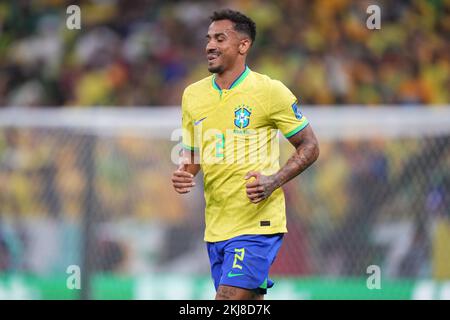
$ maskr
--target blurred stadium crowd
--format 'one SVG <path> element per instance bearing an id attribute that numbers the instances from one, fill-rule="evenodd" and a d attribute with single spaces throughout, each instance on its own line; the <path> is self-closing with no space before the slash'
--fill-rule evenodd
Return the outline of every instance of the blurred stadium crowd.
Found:
<path id="1" fill-rule="evenodd" d="M 249 64 L 252 69 L 283 81 L 306 104 L 444 104 L 449 102 L 450 74 L 450 0 L 359 1 L 343 0 L 292 0 L 272 1 L 256 0 L 212 1 L 111 0 L 78 2 L 81 9 L 81 30 L 68 30 L 66 26 L 66 9 L 73 1 L 57 0 L 20 0 L 0 2 L 0 106 L 100 106 L 104 105 L 133 106 L 180 105 L 182 91 L 186 85 L 208 75 L 204 56 L 205 36 L 209 24 L 208 15 L 218 8 L 229 7 L 244 11 L 257 22 L 257 40 L 250 55 Z M 377 4 L 381 6 L 382 30 L 367 30 L 366 25 L 368 4 Z"/>
<path id="2" fill-rule="evenodd" d="M 146 106 L 179 105 L 182 91 L 186 85 L 208 75 L 203 51 L 209 14 L 221 6 L 242 10 L 255 19 L 258 27 L 257 40 L 250 56 L 249 66 L 256 71 L 285 82 L 304 104 L 316 105 L 429 104 L 448 104 L 450 96 L 450 0 L 421 1 L 282 0 L 195 1 L 121 0 L 80 1 L 82 30 L 67 30 L 65 8 L 73 2 L 61 0 L 0 1 L 0 106 Z M 448 136 L 414 140 L 322 141 L 319 163 L 286 188 L 290 232 L 274 270 L 275 274 L 361 275 L 372 261 L 388 261 L 388 275 L 395 277 L 430 276 L 434 264 L 440 266 L 433 275 L 448 279 L 448 242 L 433 231 L 436 219 L 450 219 L 448 197 L 450 186 Z M 167 185 L 173 165 L 168 159 L 174 143 L 168 140 L 134 139 L 118 132 L 115 137 L 99 137 L 94 151 L 97 222 L 104 227 L 98 234 L 97 268 L 104 271 L 135 272 L 146 264 L 170 271 L 169 265 L 178 263 L 188 270 L 208 267 L 192 253 L 200 246 L 203 229 L 202 203 L 179 197 Z M 81 137 L 68 130 L 1 128 L 0 136 L 0 271 L 53 272 L 70 264 L 79 248 L 80 229 L 73 227 L 86 210 L 86 186 L 91 177 L 86 171 L 86 149 Z M 374 2 L 382 7 L 382 32 L 366 28 L 366 7 Z M 385 230 L 410 236 L 400 252 L 387 248 Z M 155 229 L 138 232 L 141 222 L 152 221 Z M 161 242 L 147 239 L 161 233 Z M 191 196 L 201 199 L 200 187 Z M 440 250 L 433 249 L 435 243 L 445 243 Z M 284 145 L 284 153 L 292 152 L 291 146 Z M 34 217 L 49 219 L 42 223 Z M 138 225 L 129 227 L 131 219 Z"/>

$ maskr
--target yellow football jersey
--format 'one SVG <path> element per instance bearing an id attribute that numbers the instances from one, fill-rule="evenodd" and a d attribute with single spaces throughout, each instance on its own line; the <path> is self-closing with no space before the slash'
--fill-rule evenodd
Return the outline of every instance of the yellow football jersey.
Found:
<path id="1" fill-rule="evenodd" d="M 296 98 L 288 88 L 278 81 L 252 71 L 247 67 L 228 89 L 220 89 L 215 80 L 215 74 L 188 86 L 183 93 L 182 106 L 183 148 L 198 151 L 204 176 L 204 190 L 206 205 L 205 219 L 206 225 L 204 240 L 210 242 L 223 241 L 243 234 L 270 234 L 286 232 L 285 200 L 283 191 L 280 187 L 268 198 L 257 204 L 251 203 L 246 194 L 246 184 L 255 179 L 245 180 L 246 174 L 250 171 L 258 171 L 265 175 L 272 175 L 280 169 L 278 129 L 287 137 L 291 137 L 308 125 L 308 121 L 299 110 Z"/>

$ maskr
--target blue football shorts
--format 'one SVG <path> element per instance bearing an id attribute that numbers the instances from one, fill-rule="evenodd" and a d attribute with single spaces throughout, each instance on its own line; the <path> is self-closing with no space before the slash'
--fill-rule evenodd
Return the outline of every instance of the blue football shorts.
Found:
<path id="1" fill-rule="evenodd" d="M 246 289 L 253 290 L 259 294 L 267 294 L 267 288 L 271 288 L 274 283 L 269 277 L 269 270 L 276 257 L 282 243 L 283 233 L 278 234 L 264 235 L 243 235 L 223 241 L 215 242 L 207 242 L 207 248 L 210 261 L 212 277 L 216 291 L 220 285 L 227 285 Z"/>

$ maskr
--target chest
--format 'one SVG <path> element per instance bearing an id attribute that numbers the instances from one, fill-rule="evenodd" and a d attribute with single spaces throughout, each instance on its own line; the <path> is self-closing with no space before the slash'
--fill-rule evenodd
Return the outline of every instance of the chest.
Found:
<path id="1" fill-rule="evenodd" d="M 241 92 L 233 92 L 233 90 L 223 90 L 222 93 L 216 92 L 207 97 L 207 99 L 198 102 L 192 112 L 192 117 L 194 122 L 194 126 L 202 126 L 202 130 L 218 130 L 222 132 L 229 130 L 237 131 L 244 130 L 266 128 L 269 124 L 264 97 L 260 95 Z"/>

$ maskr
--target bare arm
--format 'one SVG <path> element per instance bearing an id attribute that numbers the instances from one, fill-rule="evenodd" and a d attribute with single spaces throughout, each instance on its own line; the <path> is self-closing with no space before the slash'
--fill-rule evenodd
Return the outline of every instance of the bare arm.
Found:
<path id="1" fill-rule="evenodd" d="M 310 125 L 309 125 L 297 134 L 288 139 L 292 145 L 296 148 L 296 152 L 290 157 L 285 165 L 276 173 L 274 178 L 276 182 L 277 187 L 280 187 L 301 173 L 317 160 L 319 155 L 319 147 L 318 142 Z"/>
<path id="2" fill-rule="evenodd" d="M 247 194 L 251 202 L 257 203 L 269 197 L 273 191 L 280 187 L 301 173 L 317 160 L 319 153 L 319 149 L 318 142 L 310 125 L 309 125 L 301 131 L 288 139 L 290 142 L 296 149 L 295 153 L 291 156 L 287 162 L 276 174 L 269 176 L 265 176 L 258 172 L 249 172 L 245 178 L 255 177 L 256 180 L 246 185 L 247 189 Z"/>
<path id="3" fill-rule="evenodd" d="M 201 168 L 199 162 L 199 157 L 198 152 L 190 151 L 189 151 L 185 149 L 183 151 L 183 157 L 181 157 L 185 160 L 181 162 L 185 164 L 186 164 L 185 168 L 185 172 L 186 171 L 190 173 L 195 177 L 197 175 Z"/>

